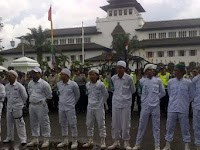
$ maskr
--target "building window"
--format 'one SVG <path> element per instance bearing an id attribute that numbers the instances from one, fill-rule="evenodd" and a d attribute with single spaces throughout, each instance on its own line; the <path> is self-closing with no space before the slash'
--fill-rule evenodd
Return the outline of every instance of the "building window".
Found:
<path id="1" fill-rule="evenodd" d="M 132 15 L 133 14 L 133 10 L 131 9 L 129 9 L 129 15 Z"/>
<path id="2" fill-rule="evenodd" d="M 81 63 L 83 58 L 82 55 L 79 55 L 79 60 Z"/>
<path id="3" fill-rule="evenodd" d="M 91 43 L 91 38 L 84 38 L 84 42 L 87 43 Z"/>
<path id="4" fill-rule="evenodd" d="M 54 45 L 58 45 L 58 40 L 54 40 Z"/>
<path id="5" fill-rule="evenodd" d="M 75 55 L 71 55 L 71 60 L 72 62 L 76 60 L 76 56 Z"/>
<path id="6" fill-rule="evenodd" d="M 174 57 L 174 51 L 168 51 L 168 56 L 170 57 Z"/>
<path id="7" fill-rule="evenodd" d="M 68 39 L 68 44 L 74 44 L 74 39 Z"/>
<path id="8" fill-rule="evenodd" d="M 122 10 L 119 10 L 119 16 L 122 16 Z"/>
<path id="9" fill-rule="evenodd" d="M 184 50 L 180 50 L 179 52 L 179 56 L 185 56 L 185 51 Z"/>
<path id="10" fill-rule="evenodd" d="M 196 37 L 197 35 L 197 31 L 195 30 L 191 31 L 189 31 L 189 37 Z"/>
<path id="11" fill-rule="evenodd" d="M 156 33 L 150 33 L 149 35 L 149 39 L 156 39 Z"/>
<path id="12" fill-rule="evenodd" d="M 82 38 L 76 38 L 76 44 L 81 44 L 82 42 Z"/>
<path id="13" fill-rule="evenodd" d="M 114 10 L 114 16 L 117 16 L 117 10 Z"/>
<path id="14" fill-rule="evenodd" d="M 163 39 L 166 38 L 166 33 L 159 33 L 159 39 Z"/>
<path id="15" fill-rule="evenodd" d="M 61 45 L 65 45 L 66 43 L 66 39 L 60 39 L 60 43 Z"/>
<path id="16" fill-rule="evenodd" d="M 154 53 L 152 52 L 147 52 L 147 58 L 151 58 L 154 57 Z"/>
<path id="17" fill-rule="evenodd" d="M 180 31 L 179 34 L 179 38 L 182 38 L 187 36 L 187 32 L 185 31 Z"/>
<path id="18" fill-rule="evenodd" d="M 51 61 L 50 56 L 47 56 L 46 59 L 47 62 Z"/>
<path id="19" fill-rule="evenodd" d="M 109 16 L 112 16 L 112 11 L 109 11 Z"/>
<path id="20" fill-rule="evenodd" d="M 176 38 L 176 32 L 169 32 L 168 35 L 169 38 Z"/>
<path id="21" fill-rule="evenodd" d="M 127 9 L 124 10 L 124 15 L 127 15 Z"/>
<path id="22" fill-rule="evenodd" d="M 197 54 L 197 50 L 190 50 L 189 53 L 190 56 L 196 56 Z"/>
<path id="23" fill-rule="evenodd" d="M 164 57 L 164 52 L 162 51 L 158 51 L 158 57 Z"/>

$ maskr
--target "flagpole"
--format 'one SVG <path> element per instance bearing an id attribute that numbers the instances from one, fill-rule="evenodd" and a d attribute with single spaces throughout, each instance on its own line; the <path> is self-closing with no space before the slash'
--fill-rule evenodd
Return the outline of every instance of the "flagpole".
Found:
<path id="1" fill-rule="evenodd" d="M 82 64 L 84 64 L 85 58 L 84 45 L 84 34 L 83 21 L 82 24 Z"/>
<path id="2" fill-rule="evenodd" d="M 53 47 L 54 49 L 54 44 L 53 31 L 53 27 L 52 14 L 51 5 L 48 13 L 48 19 L 51 23 L 51 48 L 52 62 L 52 68 L 55 68 L 55 53 Z"/>

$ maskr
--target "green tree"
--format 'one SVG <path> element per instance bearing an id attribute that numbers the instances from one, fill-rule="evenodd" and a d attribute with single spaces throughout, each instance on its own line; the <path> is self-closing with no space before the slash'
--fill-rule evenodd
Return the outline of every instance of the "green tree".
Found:
<path id="1" fill-rule="evenodd" d="M 4 62 L 8 60 L 2 57 L 4 56 L 0 55 L 0 65 L 3 65 L 3 61 Z"/>
<path id="2" fill-rule="evenodd" d="M 27 33 L 27 36 L 26 34 L 25 39 L 29 41 L 30 43 L 31 39 L 34 39 L 35 41 L 35 46 L 33 47 L 36 51 L 38 64 L 39 63 L 41 65 L 41 69 L 42 68 L 46 66 L 46 63 L 42 61 L 44 51 L 52 52 L 51 51 L 50 42 L 47 42 L 47 38 L 50 37 L 49 32 L 47 32 L 47 29 L 43 30 L 41 26 L 41 25 L 37 28 L 29 28 L 30 32 L 31 33 Z"/>
<path id="3" fill-rule="evenodd" d="M 111 47 L 114 50 L 118 53 L 120 54 L 124 54 L 124 52 L 126 49 L 126 44 L 128 41 L 128 49 L 127 54 L 133 54 L 133 52 L 141 48 L 142 48 L 142 47 L 139 42 L 137 36 L 130 37 L 130 34 L 128 33 L 121 33 L 119 34 L 118 34 L 113 37 L 113 41 Z"/>
<path id="4" fill-rule="evenodd" d="M 69 62 L 69 57 L 61 53 L 59 55 L 55 57 L 55 59 L 56 67 L 60 67 L 65 68 L 66 67 L 65 64 L 67 62 Z"/>

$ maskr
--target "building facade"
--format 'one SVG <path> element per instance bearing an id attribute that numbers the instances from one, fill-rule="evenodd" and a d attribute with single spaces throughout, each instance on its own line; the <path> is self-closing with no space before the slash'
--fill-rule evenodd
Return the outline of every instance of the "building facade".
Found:
<path id="1" fill-rule="evenodd" d="M 136 34 L 140 42 L 143 46 L 145 48 L 135 51 L 133 55 L 142 57 L 154 63 L 161 63 L 165 64 L 183 62 L 187 65 L 192 62 L 199 63 L 200 49 L 200 18 L 194 19 L 175 20 L 163 21 L 145 22 L 141 14 L 145 12 L 143 7 L 135 0 L 108 0 L 108 5 L 100 7 L 107 14 L 105 18 L 96 18 L 96 26 L 84 27 L 84 34 L 85 60 L 89 60 L 100 55 L 104 53 L 111 53 L 111 47 L 113 39 L 112 34 L 118 25 L 127 33 L 134 37 Z M 81 61 L 83 59 L 82 52 L 82 28 L 80 27 L 78 28 L 54 29 L 54 44 L 56 48 L 62 51 L 64 55 L 66 55 L 69 57 L 70 63 L 66 63 L 66 66 L 70 66 L 71 62 L 75 60 Z M 8 60 L 4 64 L 5 67 L 7 67 L 11 64 L 14 59 L 21 57 L 21 46 L 20 43 L 17 47 L 12 49 L 1 51 L 1 55 Z M 35 59 L 37 58 L 35 50 L 27 47 L 25 49 L 25 56 Z M 43 60 L 48 62 L 51 67 L 51 52 L 45 51 L 43 56 Z"/>

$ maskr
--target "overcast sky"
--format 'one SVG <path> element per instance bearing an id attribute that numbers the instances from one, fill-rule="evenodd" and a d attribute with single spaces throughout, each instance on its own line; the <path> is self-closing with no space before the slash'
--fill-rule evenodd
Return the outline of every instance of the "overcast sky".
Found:
<path id="1" fill-rule="evenodd" d="M 0 33 L 0 38 L 4 39 L 1 45 L 6 49 L 10 48 L 10 42 L 13 38 L 16 42 L 20 42 L 14 38 L 23 35 L 29 32 L 28 28 L 39 27 L 37 26 L 42 25 L 43 29 L 50 28 L 50 23 L 47 18 L 49 6 L 52 4 L 52 8 L 53 20 L 54 28 L 64 28 L 81 26 L 81 22 L 83 21 L 85 26 L 91 26 L 95 24 L 96 17 L 106 17 L 106 13 L 98 7 L 108 4 L 106 0 L 0 0 L 0 16 L 3 20 L 4 26 L 3 30 Z M 175 19 L 196 18 L 200 18 L 200 0 L 138 0 L 147 12 L 143 14 L 145 21 L 151 21 L 168 20 Z"/>

